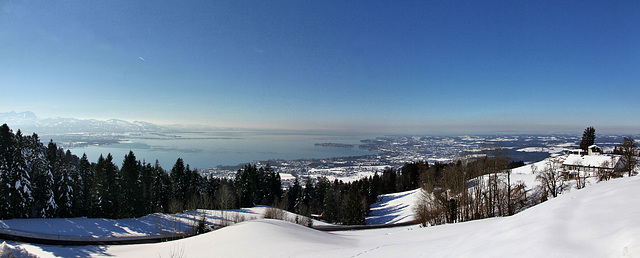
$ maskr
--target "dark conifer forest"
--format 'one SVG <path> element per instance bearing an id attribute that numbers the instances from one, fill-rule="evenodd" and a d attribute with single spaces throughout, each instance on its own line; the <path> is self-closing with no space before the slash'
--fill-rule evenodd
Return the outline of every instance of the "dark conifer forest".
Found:
<path id="1" fill-rule="evenodd" d="M 204 177 L 179 157 L 170 171 L 162 168 L 157 160 L 154 164 L 138 160 L 133 152 L 129 152 L 121 161 L 110 154 L 100 156 L 97 161 L 90 161 L 85 154 L 80 158 L 51 141 L 45 146 L 36 133 L 25 135 L 19 130 L 15 133 L 5 124 L 0 127 L 0 219 L 25 218 L 64 218 L 71 217 L 124 218 L 139 217 L 155 212 L 174 213 L 197 209 L 231 209 L 261 205 L 273 206 L 308 216 L 313 215 L 328 222 L 346 224 L 363 224 L 369 207 L 380 194 L 418 188 L 418 164 L 407 165 L 399 174 L 390 169 L 370 177 L 347 183 L 338 180 L 330 181 L 323 176 L 314 180 L 308 178 L 303 182 L 296 180 L 288 189 L 283 189 L 280 175 L 267 165 L 259 168 L 254 165 L 246 165 L 238 171 L 234 179 Z"/>

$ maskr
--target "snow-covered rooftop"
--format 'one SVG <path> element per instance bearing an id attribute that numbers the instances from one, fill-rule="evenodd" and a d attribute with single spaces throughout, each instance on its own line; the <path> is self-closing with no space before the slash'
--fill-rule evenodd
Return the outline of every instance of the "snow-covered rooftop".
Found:
<path id="1" fill-rule="evenodd" d="M 602 155 L 584 155 L 570 154 L 563 163 L 563 165 L 569 165 L 589 167 L 600 167 L 613 168 L 618 161 L 620 156 Z"/>

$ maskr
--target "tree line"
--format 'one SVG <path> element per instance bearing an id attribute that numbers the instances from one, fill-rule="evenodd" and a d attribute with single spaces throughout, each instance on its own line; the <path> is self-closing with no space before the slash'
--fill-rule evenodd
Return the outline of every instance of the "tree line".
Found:
<path id="1" fill-rule="evenodd" d="M 125 155 L 119 167 L 111 154 L 101 155 L 96 162 L 90 162 L 85 154 L 80 158 L 51 141 L 45 146 L 36 133 L 26 136 L 19 130 L 15 133 L 5 124 L 0 127 L 0 219 L 21 218 L 85 217 L 118 218 L 140 217 L 155 212 L 175 213 L 198 208 L 209 209 L 231 209 L 261 205 L 273 206 L 307 216 L 313 215 L 328 222 L 346 224 L 364 224 L 369 206 L 377 200 L 377 195 L 415 189 L 420 185 L 420 172 L 430 166 L 424 162 L 407 164 L 397 171 L 389 167 L 380 173 L 351 182 L 336 180 L 330 181 L 327 177 L 305 178 L 303 184 L 297 177 L 290 187 L 284 189 L 279 174 L 268 165 L 259 168 L 254 165 L 246 165 L 237 171 L 235 178 L 229 179 L 203 176 L 179 158 L 170 170 L 163 169 L 157 160 L 154 164 L 138 160 L 132 151 Z"/>
<path id="2" fill-rule="evenodd" d="M 85 153 L 80 158 L 51 141 L 45 146 L 37 134 L 23 135 L 19 129 L 15 134 L 6 123 L 0 126 L 0 219 L 25 218 L 81 217 L 120 218 L 140 217 L 155 212 L 175 213 L 199 208 L 206 209 L 231 209 L 261 205 L 273 206 L 308 216 L 314 215 L 329 222 L 345 224 L 363 224 L 370 204 L 374 203 L 379 194 L 418 188 L 418 164 L 408 164 L 397 172 L 390 168 L 380 174 L 347 183 L 339 180 L 331 181 L 325 177 L 313 178 L 307 177 L 303 184 L 296 178 L 291 186 L 284 190 L 279 174 L 268 165 L 259 168 L 254 165 L 246 165 L 237 171 L 235 178 L 229 179 L 203 176 L 179 158 L 170 170 L 163 169 L 157 160 L 154 164 L 138 160 L 132 151 L 125 155 L 119 167 L 111 154 L 101 155 L 96 162 L 90 162 Z"/>
<path id="3" fill-rule="evenodd" d="M 420 173 L 420 179 L 422 191 L 417 204 L 414 208 L 415 219 L 424 226 L 466 221 L 491 217 L 512 215 L 528 206 L 529 199 L 523 182 L 512 182 L 511 177 L 511 169 L 523 165 L 521 161 L 515 162 L 510 160 L 507 154 L 500 148 L 493 148 L 484 155 L 473 157 L 464 157 L 449 163 L 435 165 Z"/>
<path id="4" fill-rule="evenodd" d="M 228 180 L 213 178 L 204 178 L 194 169 L 190 169 L 180 158 L 169 172 L 163 169 L 157 161 L 153 164 L 137 160 L 132 151 L 124 157 L 121 168 L 116 165 L 111 154 L 99 157 L 97 162 L 90 162 L 85 154 L 80 159 L 69 151 L 65 151 L 52 141 L 45 146 L 36 134 L 24 136 L 20 130 L 15 133 L 5 124 L 0 127 L 0 219 L 23 218 L 79 217 L 80 216 L 110 218 L 138 217 L 155 212 L 173 212 L 197 206 L 206 201 L 205 194 L 212 192 L 221 184 L 229 184 Z"/>

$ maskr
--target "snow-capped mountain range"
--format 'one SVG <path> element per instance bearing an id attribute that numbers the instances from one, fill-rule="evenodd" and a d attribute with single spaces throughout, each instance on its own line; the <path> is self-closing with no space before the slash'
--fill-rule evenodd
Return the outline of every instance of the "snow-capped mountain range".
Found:
<path id="1" fill-rule="evenodd" d="M 130 122 L 117 119 L 104 120 L 88 119 L 64 118 L 41 118 L 37 116 L 32 112 L 28 111 L 24 112 L 12 112 L 0 113 L 0 124 L 8 124 L 12 129 L 16 130 L 20 129 L 23 133 L 28 134 L 35 132 L 39 134 L 54 134 L 77 133 L 132 133 L 155 132 L 159 131 L 163 128 L 151 123 L 140 121 L 136 121 Z"/>

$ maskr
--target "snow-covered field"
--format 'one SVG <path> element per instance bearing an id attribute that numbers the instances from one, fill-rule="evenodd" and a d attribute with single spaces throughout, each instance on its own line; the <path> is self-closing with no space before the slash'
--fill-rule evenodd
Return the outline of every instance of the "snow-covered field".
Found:
<path id="1" fill-rule="evenodd" d="M 395 257 L 399 256 L 420 257 L 640 257 L 640 182 L 640 176 L 617 179 L 592 185 L 586 188 L 562 195 L 510 217 L 502 217 L 423 228 L 418 226 L 337 232 L 322 232 L 288 222 L 261 219 L 244 222 L 190 238 L 164 243 L 121 246 L 90 246 L 74 247 L 44 246 L 10 243 L 42 257 L 62 256 L 123 257 L 362 257 Z"/>
<path id="2" fill-rule="evenodd" d="M 199 210 L 176 214 L 168 214 L 156 213 L 139 218 L 123 219 L 81 218 L 24 219 L 0 220 L 0 233 L 10 233 L 17 235 L 62 240 L 99 240 L 132 239 L 143 237 L 167 237 L 192 233 L 198 221 L 205 217 L 206 224 L 214 228 L 247 220 L 253 220 L 262 218 L 268 206 L 258 206 L 258 207 L 229 210 Z M 295 221 L 297 215 L 293 213 L 284 211 L 287 220 Z M 314 225 L 331 225 L 321 221 L 313 220 Z"/>
<path id="3" fill-rule="evenodd" d="M 378 202 L 372 205 L 371 204 L 369 216 L 366 219 L 366 224 L 369 225 L 396 224 L 395 223 L 409 222 L 414 220 L 413 208 L 418 199 L 420 189 L 419 189 L 396 193 L 381 195 L 378 198 Z"/>
<path id="4" fill-rule="evenodd" d="M 397 256 L 460 257 L 640 257 L 640 176 L 635 176 L 598 183 L 590 180 L 586 188 L 579 190 L 572 187 L 562 195 L 509 217 L 502 217 L 423 228 L 416 226 L 335 232 L 323 232 L 288 222 L 262 219 L 267 207 L 260 207 L 223 211 L 201 210 L 180 214 L 154 214 L 140 218 L 115 220 L 82 218 L 64 219 L 29 219 L 0 221 L 0 231 L 57 237 L 61 239 L 106 239 L 148 236 L 167 236 L 173 233 L 188 232 L 204 214 L 209 225 L 231 224 L 235 221 L 246 221 L 194 237 L 164 243 L 114 246 L 83 246 L 71 247 L 39 245 L 9 242 L 1 250 L 12 250 L 19 258 L 28 252 L 43 257 L 279 257 L 372 257 Z M 413 209 L 420 189 L 380 196 L 377 203 L 371 206 L 371 212 L 365 221 L 370 225 L 399 223 L 413 220 Z M 524 181 L 528 190 L 533 190 L 537 185 L 531 166 L 544 167 L 546 160 L 511 170 L 512 182 Z M 294 222 L 296 215 L 287 212 L 288 219 Z M 314 220 L 314 225 L 328 225 L 322 222 Z"/>
<path id="5" fill-rule="evenodd" d="M 382 195 L 378 196 L 378 202 L 374 204 L 370 207 L 371 211 L 366 219 L 366 225 L 373 225 L 390 224 L 406 222 L 414 220 L 414 216 L 413 212 L 415 204 L 419 197 L 419 189 L 409 191 Z M 536 166 L 540 171 L 550 159 L 545 160 L 533 163 L 520 167 L 512 169 L 511 178 L 511 183 L 525 182 L 526 190 L 531 193 L 538 187 L 539 182 L 535 180 L 537 174 L 533 174 L 532 166 Z M 568 186 L 564 190 L 565 193 L 570 192 L 575 190 L 575 182 L 569 181 L 564 183 Z M 596 183 L 595 178 L 588 178 L 586 182 L 588 186 Z"/>

